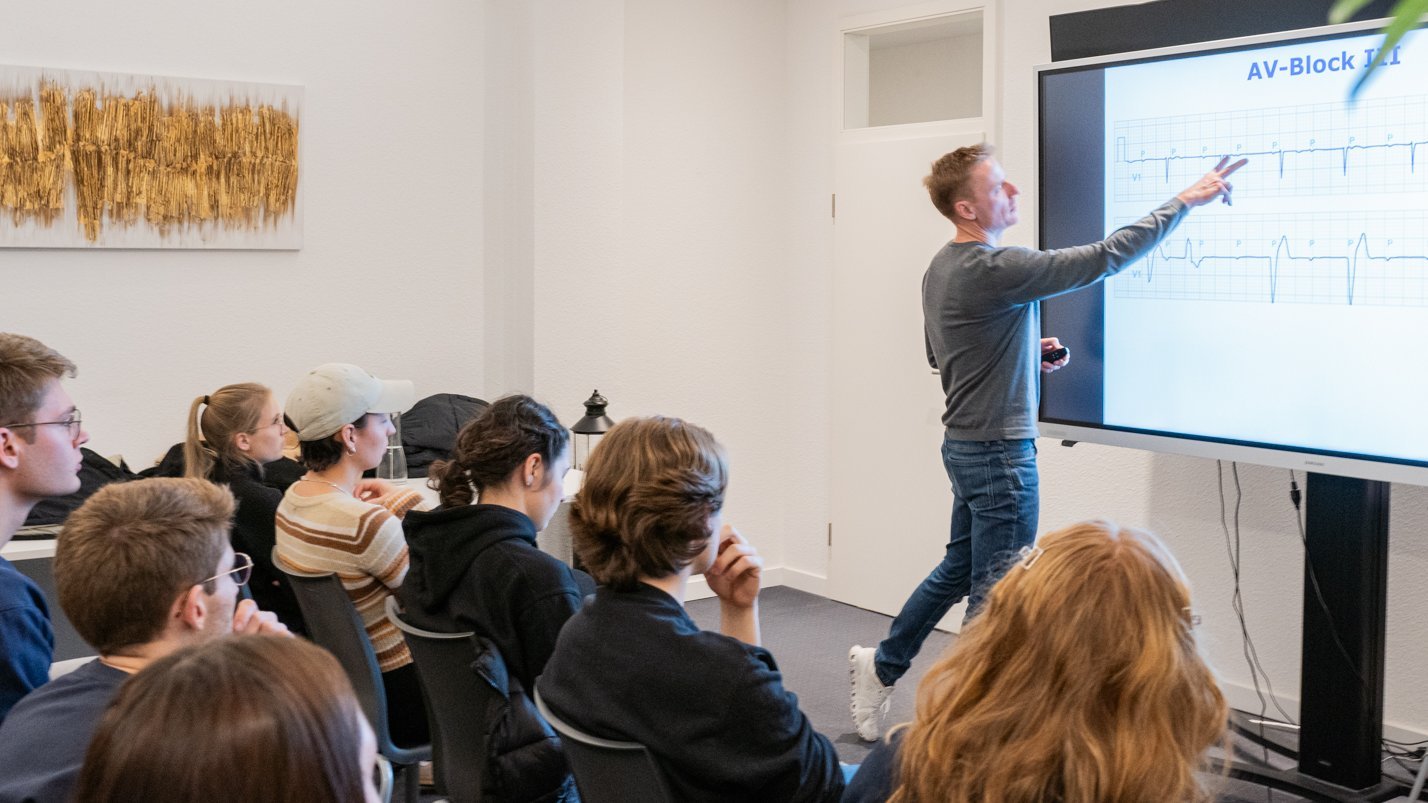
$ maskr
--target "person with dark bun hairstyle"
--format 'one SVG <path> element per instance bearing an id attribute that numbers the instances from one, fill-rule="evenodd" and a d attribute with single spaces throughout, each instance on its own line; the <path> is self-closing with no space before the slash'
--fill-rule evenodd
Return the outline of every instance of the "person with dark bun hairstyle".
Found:
<path id="1" fill-rule="evenodd" d="M 75 800 L 114 803 L 253 803 L 377 803 L 379 797 L 373 781 L 377 755 L 374 735 L 337 660 L 322 649 L 299 639 L 263 637 L 225 638 L 176 652 L 151 664 L 122 687 L 94 734 L 79 778 Z"/>
<path id="2" fill-rule="evenodd" d="M 569 433 L 548 408 L 525 395 L 510 395 L 495 402 L 459 432 L 451 460 L 434 464 L 429 475 L 442 503 L 435 511 L 409 513 L 403 522 L 411 558 L 407 577 L 398 592 L 408 620 L 422 628 L 445 632 L 474 631 L 495 646 L 517 686 L 515 706 L 525 706 L 524 694 L 544 670 L 561 629 L 595 585 L 589 577 L 536 548 L 536 534 L 547 525 L 563 498 L 563 480 L 571 461 Z M 499 799 L 510 801 L 557 799 L 574 791 L 557 739 L 547 738 L 532 708 L 512 713 L 536 727 L 526 734 L 506 732 L 501 744 L 495 745 L 490 778 L 500 782 Z"/>
<path id="3" fill-rule="evenodd" d="M 845 788 L 845 773 L 829 740 L 815 731 L 783 684 L 773 656 L 760 645 L 758 606 L 762 560 L 753 546 L 721 518 L 729 471 L 724 450 L 707 430 L 674 418 L 656 417 L 622 421 L 609 431 L 594 450 L 571 516 L 575 553 L 601 584 L 594 599 L 566 624 L 538 687 L 552 713 L 593 736 L 643 743 L 651 752 L 679 801 L 837 801 Z M 721 633 L 702 631 L 682 606 L 690 577 L 702 573 L 721 604 Z"/>

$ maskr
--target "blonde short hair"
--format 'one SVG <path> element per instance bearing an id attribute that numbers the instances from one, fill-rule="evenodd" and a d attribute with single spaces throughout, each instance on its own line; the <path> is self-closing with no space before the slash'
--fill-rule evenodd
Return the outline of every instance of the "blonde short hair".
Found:
<path id="1" fill-rule="evenodd" d="M 994 148 L 990 144 L 981 143 L 976 145 L 966 146 L 945 154 L 932 164 L 930 173 L 923 182 L 928 191 L 933 204 L 942 215 L 953 222 L 957 221 L 955 203 L 969 198 L 971 173 L 977 164 L 993 156 Z"/>

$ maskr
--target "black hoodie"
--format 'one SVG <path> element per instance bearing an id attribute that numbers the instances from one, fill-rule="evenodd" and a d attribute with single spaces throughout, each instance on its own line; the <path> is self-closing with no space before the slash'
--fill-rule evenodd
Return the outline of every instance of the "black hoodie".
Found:
<path id="1" fill-rule="evenodd" d="M 558 738 L 540 717 L 527 695 L 552 653 L 559 631 L 581 605 L 585 587 L 593 587 L 590 578 L 537 548 L 535 524 L 523 513 L 496 505 L 470 505 L 457 508 L 408 513 L 403 523 L 411 556 L 408 573 L 398 592 L 407 619 L 418 627 L 443 632 L 476 631 L 480 648 L 473 652 L 473 671 L 501 695 L 485 712 L 490 740 L 487 771 L 483 779 L 483 796 L 512 803 L 561 803 L 578 800 Z"/>
<path id="2" fill-rule="evenodd" d="M 420 628 L 449 632 L 472 630 L 490 639 L 500 649 L 510 673 L 530 690 L 553 651 L 558 634 L 566 621 L 579 609 L 585 594 L 594 590 L 591 578 L 536 548 L 536 526 L 524 513 L 502 506 L 477 504 L 458 508 L 408 512 L 403 524 L 410 551 L 410 569 L 398 593 L 409 621 Z"/>

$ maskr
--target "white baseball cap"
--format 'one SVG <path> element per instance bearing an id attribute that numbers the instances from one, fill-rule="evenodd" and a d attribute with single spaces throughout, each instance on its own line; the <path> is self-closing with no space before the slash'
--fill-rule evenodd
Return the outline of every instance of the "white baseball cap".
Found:
<path id="1" fill-rule="evenodd" d="M 311 370 L 290 393 L 285 403 L 285 413 L 301 441 L 313 441 L 328 437 L 367 413 L 391 413 L 406 411 L 414 403 L 414 386 L 410 380 L 380 380 L 356 365 L 345 363 L 328 363 Z"/>

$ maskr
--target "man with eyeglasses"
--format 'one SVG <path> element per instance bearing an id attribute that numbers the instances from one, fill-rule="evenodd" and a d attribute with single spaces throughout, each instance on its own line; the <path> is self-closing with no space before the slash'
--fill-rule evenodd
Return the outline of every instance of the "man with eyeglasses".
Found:
<path id="1" fill-rule="evenodd" d="M 228 541 L 236 503 L 227 489 L 199 479 L 156 478 L 105 486 L 71 514 L 57 542 L 54 572 L 60 604 L 81 637 L 98 651 L 99 658 L 35 690 L 17 704 L 0 729 L 0 803 L 18 803 L 69 800 L 91 736 L 114 693 L 127 678 L 154 661 L 180 648 L 231 634 L 287 634 L 287 630 L 273 614 L 259 611 L 251 600 L 238 601 L 240 587 L 247 582 L 253 565 L 250 557 L 233 551 Z"/>
<path id="2" fill-rule="evenodd" d="M 87 442 L 78 411 L 60 381 L 76 372 L 74 363 L 35 339 L 18 334 L 0 333 L 0 548 L 9 542 L 37 503 L 47 498 L 66 495 L 79 490 L 80 446 Z M 47 681 L 53 654 L 54 639 L 45 599 L 37 586 L 0 556 L 0 722 L 20 698 Z"/>

